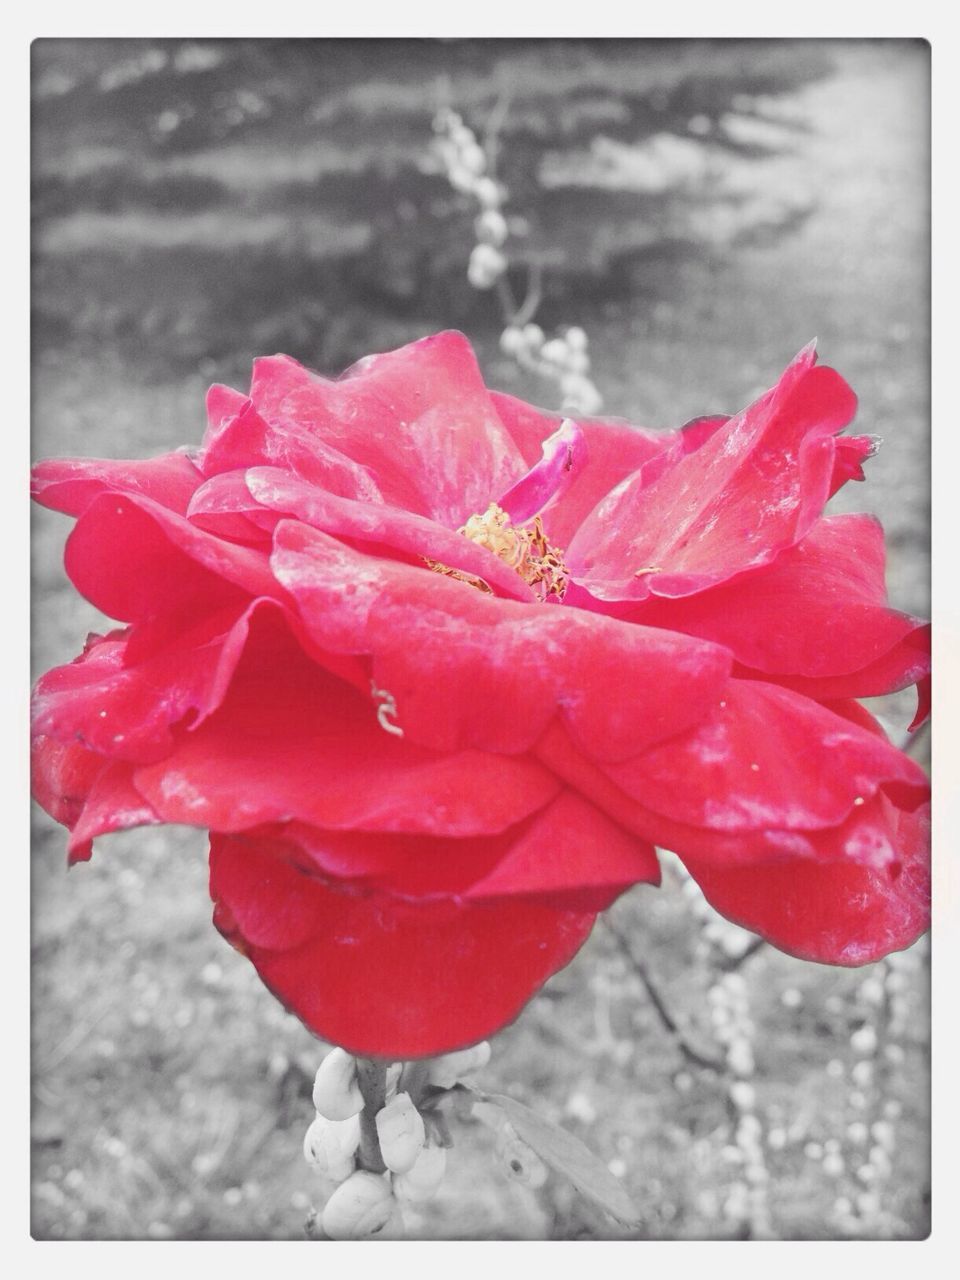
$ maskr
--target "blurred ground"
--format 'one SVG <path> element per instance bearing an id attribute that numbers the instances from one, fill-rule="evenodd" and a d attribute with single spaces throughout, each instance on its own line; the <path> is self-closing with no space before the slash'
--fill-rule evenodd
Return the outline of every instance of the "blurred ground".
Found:
<path id="1" fill-rule="evenodd" d="M 145 456 L 201 437 L 204 389 L 214 380 L 243 385 L 253 356 L 278 348 L 332 373 L 361 356 L 454 324 L 472 337 L 490 383 L 542 403 L 550 393 L 498 353 L 495 301 L 466 287 L 471 218 L 429 154 L 431 113 L 446 100 L 478 129 L 501 107 L 501 171 L 526 226 L 516 258 L 547 255 L 543 327 L 576 322 L 590 334 L 595 376 L 609 412 L 664 427 L 747 403 L 812 335 L 860 395 L 859 429 L 885 438 L 866 485 L 846 487 L 841 507 L 879 513 L 888 531 L 892 603 L 921 614 L 928 608 L 928 48 L 915 42 L 445 42 L 41 41 L 33 46 L 35 107 L 34 453 Z M 40 814 L 34 848 L 34 1235 L 43 1238 L 297 1238 L 314 1188 L 299 1152 L 320 1045 L 264 991 L 250 966 L 210 928 L 201 834 L 140 831 L 103 840 L 91 864 L 65 874 L 62 833 Z M 851 1037 L 877 1014 L 862 992 L 864 975 L 805 965 L 765 948 L 743 964 L 752 999 L 772 1217 L 779 1236 L 924 1235 L 928 1228 L 928 1008 L 925 952 L 897 976 L 911 1012 L 868 1089 L 857 1086 Z M 742 1222 L 724 1209 L 737 1173 L 727 1096 L 717 1076 L 686 1065 L 602 924 L 579 956 L 498 1040 L 484 1082 L 561 1119 L 611 1162 L 643 1209 L 644 1237 L 742 1235 Z M 538 1194 L 507 1181 L 490 1160 L 485 1131 L 474 1125 L 451 1154 L 450 1183 L 414 1228 L 427 1237 L 607 1235 L 612 1228 L 552 1181 Z M 660 893 L 640 889 L 619 902 L 611 917 L 708 1045 L 707 979 L 688 902 L 669 877 Z M 100 620 L 68 587 L 60 566 L 67 521 L 42 511 L 35 522 L 35 670 L 70 659 Z M 878 1205 L 850 1227 L 843 1204 L 871 1192 L 861 1124 L 896 1103 L 894 1167 L 877 1184 Z M 823 1143 L 840 1143 L 843 1171 L 825 1158 Z"/>

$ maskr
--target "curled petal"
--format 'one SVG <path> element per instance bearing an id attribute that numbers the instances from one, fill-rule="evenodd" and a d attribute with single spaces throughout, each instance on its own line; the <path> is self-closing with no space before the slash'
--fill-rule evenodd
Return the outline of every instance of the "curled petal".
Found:
<path id="1" fill-rule="evenodd" d="M 722 425 L 724 418 L 701 419 L 678 431 L 646 429 L 617 419 L 588 420 L 578 419 L 577 425 L 584 439 L 588 464 L 576 474 L 551 505 L 548 522 L 551 539 L 564 548 L 593 508 L 612 490 L 627 478 L 660 457 L 674 459 L 698 447 L 717 425 Z M 563 421 L 560 415 L 547 413 L 513 397 L 495 392 L 490 395 L 500 417 L 520 449 L 526 462 L 532 466 L 537 463 L 546 440 L 559 429 Z"/>
<path id="2" fill-rule="evenodd" d="M 117 761 L 106 764 L 93 782 L 79 818 L 72 830 L 68 846 L 69 861 L 73 862 L 89 859 L 94 839 L 115 831 L 147 825 L 159 825 L 162 820 L 133 785 L 133 766 L 126 762 Z"/>
<path id="3" fill-rule="evenodd" d="M 876 455 L 882 443 L 879 436 L 871 435 L 861 436 L 837 436 L 835 443 L 836 448 L 833 473 L 830 486 L 830 497 L 849 481 L 861 481 L 865 479 L 862 463 L 868 459 Z"/>
<path id="4" fill-rule="evenodd" d="M 297 421 L 276 426 L 262 418 L 251 400 L 225 388 L 215 387 L 208 399 L 209 428 L 205 436 L 199 462 L 204 476 L 208 478 L 257 465 L 282 467 L 310 483 L 340 495 L 376 501 L 383 501 L 375 478 L 369 469 L 330 445 L 308 424 Z"/>
<path id="5" fill-rule="evenodd" d="M 251 618 L 258 609 L 278 607 L 270 600 L 253 603 L 237 617 L 236 611 L 205 616 L 179 634 L 175 644 L 161 646 L 158 651 L 131 659 L 131 633 L 117 633 L 94 641 L 76 661 L 45 673 L 35 688 L 32 712 L 34 731 L 67 742 L 77 740 L 104 757 L 145 763 L 164 758 L 174 747 L 173 728 L 188 717 L 195 728 L 221 704 L 247 640 Z"/>
<path id="6" fill-rule="evenodd" d="M 564 419 L 558 428 L 542 444 L 543 455 L 539 462 L 498 499 L 497 505 L 506 512 L 513 524 L 520 524 L 530 520 L 550 504 L 556 502 L 584 468 L 589 459 L 584 430 L 570 419 Z"/>
<path id="7" fill-rule="evenodd" d="M 246 500 L 259 504 L 262 516 L 272 517 L 276 523 L 278 513 L 288 513 L 305 524 L 339 538 L 368 545 L 367 550 L 385 550 L 422 566 L 428 559 L 479 577 L 499 594 L 530 602 L 534 600 L 534 592 L 515 571 L 485 548 L 428 518 L 388 506 L 344 499 L 320 490 L 276 469 L 254 468 L 245 473 Z"/>

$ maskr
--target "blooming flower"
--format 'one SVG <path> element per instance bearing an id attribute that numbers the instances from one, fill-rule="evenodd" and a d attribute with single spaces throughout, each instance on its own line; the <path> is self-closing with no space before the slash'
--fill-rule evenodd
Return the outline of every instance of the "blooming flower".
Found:
<path id="1" fill-rule="evenodd" d="M 794 955 L 834 964 L 862 964 L 912 942 L 928 924 L 926 777 L 855 699 L 917 684 L 927 703 L 928 633 L 918 620 L 886 607 L 882 529 L 866 515 L 822 515 L 830 494 L 859 477 L 872 440 L 840 435 L 856 405 L 844 380 L 804 349 L 773 388 L 737 416 L 699 419 L 676 431 L 655 432 L 612 421 L 567 421 L 486 389 L 467 341 L 445 332 L 362 362 L 332 382 L 281 356 L 256 361 L 250 394 L 212 387 L 203 446 L 146 461 L 54 460 L 35 468 L 37 500 L 77 518 L 64 558 L 74 587 L 122 627 L 90 640 L 80 658 L 42 677 L 35 694 L 35 795 L 69 831 L 70 859 L 88 859 L 94 837 L 138 824 L 185 823 L 209 829 L 213 920 L 279 998 L 320 1035 L 355 1052 L 398 1059 L 439 1053 L 475 1042 L 502 1027 L 586 939 L 597 915 L 631 884 L 660 881 L 655 845 L 675 850 L 718 910 Z"/>

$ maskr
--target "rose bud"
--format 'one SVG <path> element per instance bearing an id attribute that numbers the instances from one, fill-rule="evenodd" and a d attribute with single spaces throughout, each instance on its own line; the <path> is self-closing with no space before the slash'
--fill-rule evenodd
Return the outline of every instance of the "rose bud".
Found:
<path id="1" fill-rule="evenodd" d="M 332 1240 L 387 1238 L 395 1234 L 398 1226 L 398 1206 L 388 1181 L 385 1176 L 362 1170 L 355 1172 L 333 1192 L 322 1212 L 321 1223 L 324 1232 Z"/>
<path id="2" fill-rule="evenodd" d="M 507 1123 L 500 1131 L 496 1144 L 497 1155 L 503 1161 L 510 1176 L 520 1182 L 535 1189 L 543 1186 L 548 1176 L 547 1168 L 530 1146 L 519 1137 L 511 1124 Z"/>
<path id="3" fill-rule="evenodd" d="M 412 1167 L 405 1173 L 397 1175 L 394 1179 L 394 1191 L 399 1198 L 414 1201 L 425 1200 L 433 1196 L 441 1183 L 446 1170 L 446 1149 L 438 1146 L 423 1146 Z"/>
<path id="4" fill-rule="evenodd" d="M 318 1113 L 329 1120 L 342 1121 L 357 1115 L 363 1110 L 364 1100 L 357 1081 L 357 1060 L 337 1046 L 323 1060 L 317 1072 L 313 1090 L 313 1103 Z"/>
<path id="5" fill-rule="evenodd" d="M 304 1139 L 303 1149 L 305 1158 L 318 1172 L 336 1182 L 343 1182 L 356 1169 L 354 1156 L 360 1141 L 360 1130 L 359 1115 L 343 1121 L 332 1121 L 319 1114 L 308 1129 Z"/>
<path id="6" fill-rule="evenodd" d="M 429 1082 L 441 1088 L 451 1088 L 467 1076 L 472 1074 L 486 1066 L 491 1056 L 491 1048 L 486 1040 L 470 1048 L 444 1055 L 430 1063 L 428 1074 Z"/>
<path id="7" fill-rule="evenodd" d="M 376 1115 L 376 1125 L 382 1157 L 388 1168 L 396 1173 L 406 1173 L 413 1167 L 424 1146 L 425 1134 L 423 1119 L 412 1102 L 409 1093 L 399 1093 Z"/>

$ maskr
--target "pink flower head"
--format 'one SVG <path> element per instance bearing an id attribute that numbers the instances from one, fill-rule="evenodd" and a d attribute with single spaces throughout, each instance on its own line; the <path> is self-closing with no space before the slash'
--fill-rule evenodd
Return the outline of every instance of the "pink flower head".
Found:
<path id="1" fill-rule="evenodd" d="M 656 845 L 675 850 L 718 910 L 794 955 L 837 965 L 863 964 L 909 944 L 928 926 L 928 781 L 855 699 L 929 682 L 928 629 L 885 604 L 883 531 L 869 516 L 822 514 L 831 492 L 860 473 L 871 439 L 839 436 L 856 409 L 849 386 L 805 348 L 771 391 L 733 418 L 706 418 L 663 433 L 609 421 L 566 421 L 486 388 L 467 340 L 445 332 L 360 363 L 333 382 L 282 356 L 256 361 L 249 397 L 217 386 L 208 395 L 210 424 L 200 449 L 141 462 L 53 460 L 35 468 L 37 500 L 77 517 L 65 554 L 75 588 L 121 626 L 39 681 L 35 697 L 35 796 L 70 832 L 70 859 L 88 859 L 95 837 L 137 824 L 184 823 L 210 829 L 210 882 L 216 927 L 252 960 L 266 985 L 315 1032 L 355 1052 L 395 1059 L 437 1054 L 484 1038 L 503 1026 L 586 939 L 597 915 L 631 884 L 660 881 Z"/>

